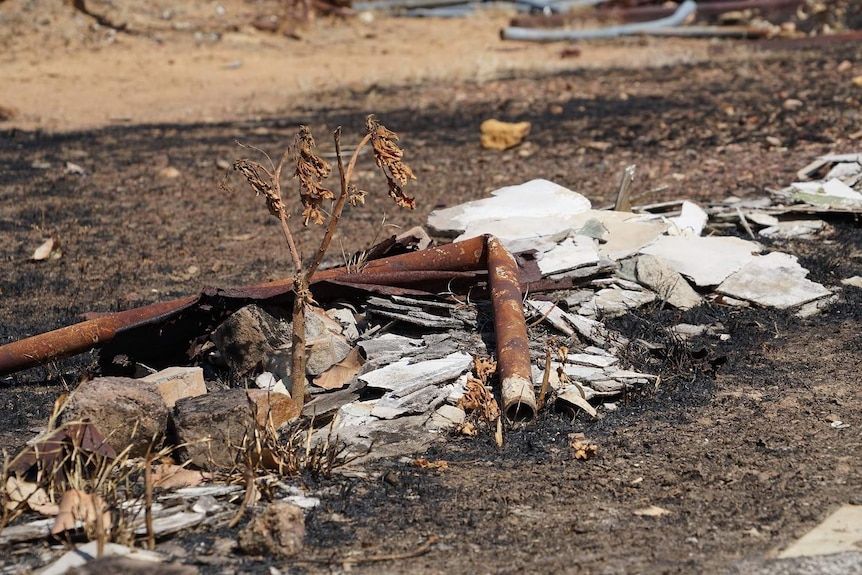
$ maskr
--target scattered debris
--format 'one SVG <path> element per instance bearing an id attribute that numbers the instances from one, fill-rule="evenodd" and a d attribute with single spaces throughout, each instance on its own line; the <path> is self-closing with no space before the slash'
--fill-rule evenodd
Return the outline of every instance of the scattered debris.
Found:
<path id="1" fill-rule="evenodd" d="M 649 34 L 657 31 L 661 33 L 670 28 L 682 25 L 697 9 L 696 3 L 692 0 L 685 0 L 672 15 L 650 22 L 630 24 L 625 24 L 595 29 L 567 30 L 544 30 L 525 28 L 507 27 L 501 33 L 501 38 L 506 40 L 546 42 L 555 41 L 570 41 L 592 39 L 603 39 L 635 34 Z"/>
<path id="2" fill-rule="evenodd" d="M 114 570 L 115 567 L 121 567 L 115 560 L 119 558 L 141 562 L 146 562 L 153 570 L 152 563 L 159 563 L 158 569 L 159 573 L 166 573 L 178 575 L 184 575 L 197 572 L 195 568 L 163 564 L 164 559 L 162 555 L 154 552 L 141 549 L 135 549 L 115 543 L 105 543 L 101 551 L 101 558 L 97 566 L 96 559 L 99 554 L 96 540 L 80 545 L 75 549 L 66 553 L 56 561 L 39 572 L 43 575 L 61 575 L 73 569 L 88 565 L 86 570 L 76 569 L 74 573 L 87 573 L 130 572 L 125 570 Z"/>
<path id="3" fill-rule="evenodd" d="M 547 405 L 569 418 L 601 418 L 636 390 L 657 390 L 663 381 L 646 366 L 634 369 L 625 352 L 635 346 L 648 352 L 669 353 L 662 345 L 628 338 L 606 325 L 606 320 L 641 306 L 670 306 L 687 311 L 709 300 L 714 305 L 755 305 L 812 314 L 837 301 L 841 291 L 812 281 L 794 256 L 742 238 L 715 234 L 720 228 L 763 239 L 769 247 L 828 235 L 829 213 L 855 210 L 852 195 L 860 185 L 859 155 L 826 156 L 799 177 L 824 176 L 818 187 L 797 186 L 768 198 L 702 207 L 687 201 L 615 211 L 593 209 L 588 198 L 544 179 L 497 190 L 488 198 L 432 212 L 428 223 L 438 231 L 460 236 L 454 243 L 428 248 L 425 232 L 411 231 L 405 244 L 392 237 L 368 251 L 380 254 L 348 266 L 317 272 L 307 280 L 315 302 L 304 307 L 305 395 L 292 397 L 283 384 L 292 378 L 294 282 L 282 281 L 231 290 L 208 289 L 199 295 L 104 317 L 0 347 L 0 370 L 4 373 L 101 345 L 103 370 L 150 371 L 142 379 L 108 376 L 87 381 L 74 391 L 46 434 L 8 464 L 3 505 L 14 513 L 52 513 L 52 518 L 7 526 L 0 533 L 0 542 L 24 541 L 58 532 L 113 530 L 112 501 L 79 489 L 64 489 L 56 506 L 44 486 L 25 476 L 61 465 L 69 450 L 114 463 L 138 456 L 150 490 L 158 486 L 161 495 L 130 510 L 126 524 L 138 537 L 164 536 L 217 517 L 236 523 L 248 511 L 255 515 L 240 535 L 239 548 L 245 553 L 293 557 L 302 549 L 304 512 L 319 501 L 278 479 L 292 471 L 328 470 L 345 461 L 417 453 L 453 432 L 465 436 L 489 434 L 502 446 L 509 425 L 530 420 Z M 667 334 L 683 348 L 697 337 L 725 341 L 734 335 L 724 326 L 677 324 Z M 577 460 L 597 457 L 598 445 L 574 434 L 569 444 Z M 213 370 L 242 385 L 228 390 L 203 379 Z M 414 467 L 444 471 L 450 463 L 411 457 Z M 636 515 L 659 517 L 670 511 L 654 506 L 634 511 Z M 820 214 L 821 219 L 800 220 L 800 210 Z M 156 357 L 170 347 L 185 356 Z M 829 423 L 837 430 L 847 426 L 836 416 Z M 855 276 L 841 283 L 859 287 L 862 281 Z M 541 350 L 530 335 L 545 335 Z M 244 485 L 218 484 L 225 476 Z"/>

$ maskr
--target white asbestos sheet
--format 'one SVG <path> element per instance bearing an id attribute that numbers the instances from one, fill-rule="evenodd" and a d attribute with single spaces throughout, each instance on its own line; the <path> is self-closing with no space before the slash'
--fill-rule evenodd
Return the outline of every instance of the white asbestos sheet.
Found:
<path id="1" fill-rule="evenodd" d="M 501 188 L 492 192 L 490 197 L 434 211 L 429 215 L 428 225 L 438 232 L 460 233 L 465 231 L 477 222 L 505 221 L 524 218 L 527 222 L 550 218 L 553 219 L 586 211 L 591 207 L 590 201 L 582 195 L 553 182 L 542 179 L 536 179 L 523 184 Z M 548 235 L 541 233 L 537 234 L 530 228 L 530 235 Z M 512 237 L 501 234 L 501 237 Z"/>
<path id="2" fill-rule="evenodd" d="M 709 237 L 663 236 L 650 245 L 642 249 L 641 253 L 660 257 L 667 261 L 674 270 L 690 279 L 695 285 L 704 287 L 717 285 L 754 259 L 762 247 L 757 243 L 730 236 Z"/>
<path id="3" fill-rule="evenodd" d="M 830 295 L 830 291 L 823 286 L 806 278 L 808 271 L 799 264 L 795 256 L 779 252 L 774 252 L 754 259 L 719 285 L 716 291 L 729 296 L 746 300 L 765 306 L 783 309 L 795 306 Z"/>

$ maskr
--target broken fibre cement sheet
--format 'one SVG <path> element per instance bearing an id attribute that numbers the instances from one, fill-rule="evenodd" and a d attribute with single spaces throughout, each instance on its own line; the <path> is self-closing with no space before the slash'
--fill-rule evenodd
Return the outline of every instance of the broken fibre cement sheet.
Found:
<path id="1" fill-rule="evenodd" d="M 761 305 L 783 309 L 795 306 L 830 295 L 830 291 L 823 286 L 806 278 L 808 271 L 799 264 L 795 256 L 779 252 L 773 252 L 763 256 L 756 257 L 737 272 L 733 274 L 718 286 L 717 291 L 729 296 L 754 302 Z"/>
<path id="2" fill-rule="evenodd" d="M 523 218 L 540 221 L 578 213 L 588 210 L 591 206 L 590 201 L 582 195 L 550 181 L 542 179 L 535 179 L 520 185 L 504 187 L 491 192 L 491 197 L 465 203 L 448 208 L 433 211 L 428 217 L 428 225 L 440 232 L 460 233 L 466 231 L 472 222 L 484 221 L 507 220 L 513 218 Z M 549 235 L 546 233 L 530 235 Z"/>
<path id="3" fill-rule="evenodd" d="M 662 236 L 653 243 L 642 249 L 640 253 L 658 256 L 665 259 L 674 270 L 690 279 L 695 285 L 703 287 L 716 286 L 754 259 L 761 248 L 759 244 L 731 236 L 709 237 Z"/>

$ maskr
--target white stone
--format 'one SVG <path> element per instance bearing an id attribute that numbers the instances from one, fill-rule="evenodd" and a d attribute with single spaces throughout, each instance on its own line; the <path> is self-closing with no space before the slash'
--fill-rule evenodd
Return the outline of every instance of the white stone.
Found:
<path id="1" fill-rule="evenodd" d="M 716 291 L 731 296 L 747 300 L 761 305 L 783 309 L 798 305 L 830 295 L 830 291 L 823 286 L 805 278 L 808 273 L 797 261 L 795 256 L 779 252 L 773 252 L 754 259 L 719 285 Z"/>
<path id="2" fill-rule="evenodd" d="M 343 405 L 339 408 L 336 418 L 336 428 L 368 424 L 377 420 L 371 414 L 378 400 L 373 400 L 369 401 L 357 401 Z"/>
<path id="3" fill-rule="evenodd" d="M 608 367 L 617 363 L 618 359 L 612 356 L 603 354 L 600 355 L 584 353 L 576 353 L 567 355 L 567 360 L 572 363 L 596 367 Z"/>
<path id="4" fill-rule="evenodd" d="M 592 417 L 596 417 L 597 413 L 596 409 L 581 395 L 581 391 L 575 386 L 570 386 L 557 395 L 557 403 L 561 402 L 578 408 L 588 413 Z"/>
<path id="5" fill-rule="evenodd" d="M 432 431 L 442 431 L 450 429 L 465 422 L 466 418 L 466 412 L 462 409 L 451 405 L 443 404 L 434 412 L 425 427 Z"/>
<path id="6" fill-rule="evenodd" d="M 98 552 L 98 541 L 91 541 L 79 546 L 75 549 L 66 553 L 53 563 L 39 571 L 39 575 L 61 575 L 73 568 L 81 566 L 87 563 L 89 559 L 97 558 Z M 136 549 L 110 542 L 105 542 L 103 550 L 103 556 L 118 555 L 124 556 L 134 559 L 153 562 L 164 562 L 164 557 L 160 554 L 151 551 Z"/>
<path id="7" fill-rule="evenodd" d="M 371 412 L 372 416 L 381 419 L 391 419 L 405 415 L 425 413 L 443 403 L 449 393 L 449 389 L 439 387 L 435 385 L 428 385 L 415 390 L 405 395 L 396 391 L 390 392 L 378 399 Z"/>
<path id="8" fill-rule="evenodd" d="M 841 280 L 842 285 L 850 286 L 862 289 L 862 276 L 856 276 L 846 278 Z"/>
<path id="9" fill-rule="evenodd" d="M 745 213 L 746 219 L 760 226 L 776 226 L 779 222 L 778 218 L 765 212 L 752 211 Z"/>
<path id="10" fill-rule="evenodd" d="M 795 182 L 790 185 L 797 191 L 805 194 L 809 194 L 834 198 L 844 198 L 855 202 L 862 201 L 862 195 L 836 177 L 825 181 L 805 182 Z"/>
<path id="11" fill-rule="evenodd" d="M 638 291 L 615 288 L 607 288 L 597 291 L 592 301 L 586 304 L 585 307 L 595 310 L 589 315 L 596 315 L 599 311 L 606 317 L 614 317 L 622 315 L 633 309 L 652 302 L 656 300 L 656 295 L 652 292 L 640 290 Z"/>
<path id="12" fill-rule="evenodd" d="M 790 221 L 782 221 L 775 225 L 763 229 L 758 232 L 760 236 L 776 239 L 788 239 L 792 238 L 803 239 L 813 239 L 817 233 L 821 231 L 825 228 L 826 224 L 823 220 L 794 220 Z"/>
<path id="13" fill-rule="evenodd" d="M 370 361 L 386 356 L 395 355 L 397 359 L 407 355 L 412 355 L 426 348 L 426 343 L 421 339 L 408 337 L 390 333 L 386 333 L 372 339 L 361 341 L 357 344 L 365 351 L 367 359 Z"/>
<path id="14" fill-rule="evenodd" d="M 732 274 L 754 259 L 761 248 L 759 244 L 734 237 L 721 236 L 707 237 L 681 237 L 663 236 L 650 245 L 642 249 L 641 253 L 662 257 L 676 271 L 689 278 L 698 286 L 714 286 L 719 284 Z"/>
<path id="15" fill-rule="evenodd" d="M 290 396 L 290 394 L 282 380 L 277 378 L 273 373 L 266 371 L 258 375 L 255 379 L 255 383 L 258 388 L 267 390 L 273 393 L 281 393 Z"/>

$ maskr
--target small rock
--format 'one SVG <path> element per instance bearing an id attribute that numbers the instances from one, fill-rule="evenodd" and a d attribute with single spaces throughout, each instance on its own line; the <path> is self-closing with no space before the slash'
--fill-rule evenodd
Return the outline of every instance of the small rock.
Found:
<path id="1" fill-rule="evenodd" d="M 783 101 L 782 108 L 788 111 L 793 111 L 798 109 L 804 106 L 804 104 L 801 100 L 790 98 Z"/>
<path id="2" fill-rule="evenodd" d="M 262 15 L 254 20 L 251 25 L 258 30 L 272 33 L 277 32 L 280 26 L 280 19 L 275 15 Z"/>
<path id="3" fill-rule="evenodd" d="M 773 147 L 781 147 L 782 145 L 782 141 L 780 138 L 773 136 L 767 136 L 765 139 L 768 144 Z"/>
<path id="4" fill-rule="evenodd" d="M 231 168 L 232 166 L 231 162 L 227 160 L 221 158 L 216 160 L 216 165 L 219 169 L 223 170 L 227 170 Z"/>
<path id="5" fill-rule="evenodd" d="M 81 166 L 75 163 L 68 161 L 65 164 L 65 173 L 69 174 L 80 175 L 85 175 L 85 169 Z"/>
<path id="6" fill-rule="evenodd" d="M 167 166 L 159 170 L 158 176 L 163 178 L 172 179 L 178 178 L 181 174 L 180 170 L 176 168 L 171 166 Z"/>
<path id="7" fill-rule="evenodd" d="M 841 284 L 858 288 L 862 289 L 862 276 L 856 276 L 846 278 L 841 280 Z"/>
<path id="8" fill-rule="evenodd" d="M 605 152 L 609 150 L 613 147 L 613 143 L 609 142 L 601 141 L 588 141 L 583 144 L 587 149 L 591 149 L 596 151 Z"/>
<path id="9" fill-rule="evenodd" d="M 142 381 L 152 382 L 156 384 L 164 402 L 169 409 L 173 409 L 176 401 L 183 398 L 198 396 L 207 393 L 202 367 L 177 367 L 167 368 L 158 372 L 144 377 Z"/>
<path id="10" fill-rule="evenodd" d="M 848 60 L 844 60 L 837 66 L 837 70 L 839 73 L 843 73 L 851 69 L 853 66 L 852 62 Z"/>
<path id="11" fill-rule="evenodd" d="M 255 383 L 259 389 L 275 393 L 280 393 L 290 396 L 289 392 L 284 384 L 283 380 L 279 379 L 272 373 L 266 370 L 255 378 Z"/>
<path id="12" fill-rule="evenodd" d="M 212 340 L 232 369 L 239 374 L 244 374 L 267 362 L 274 354 L 275 349 L 289 344 L 291 340 L 291 331 L 288 323 L 271 315 L 256 305 L 250 305 L 240 309 L 223 322 L 212 334 Z M 285 377 L 284 373 L 278 371 L 279 377 Z M 287 356 L 291 355 L 288 349 Z"/>
<path id="13" fill-rule="evenodd" d="M 295 556 L 301 551 L 305 534 L 304 513 L 301 508 L 289 502 L 280 501 L 269 504 L 258 514 L 239 532 L 238 539 L 239 548 L 248 555 L 263 556 L 279 559 L 285 559 Z"/>
<path id="14" fill-rule="evenodd" d="M 174 408 L 173 420 L 178 444 L 183 445 L 179 455 L 201 469 L 207 470 L 230 469 L 236 464 L 238 449 L 254 424 L 247 394 L 243 389 L 230 389 L 178 400 Z"/>
<path id="15" fill-rule="evenodd" d="M 169 411 L 163 400 L 156 383 L 144 380 L 121 377 L 101 377 L 82 383 L 71 395 L 60 417 L 61 424 L 88 419 L 96 425 L 110 444 L 118 453 L 132 445 L 130 456 L 135 457 L 157 450 L 165 436 L 169 415 Z"/>

